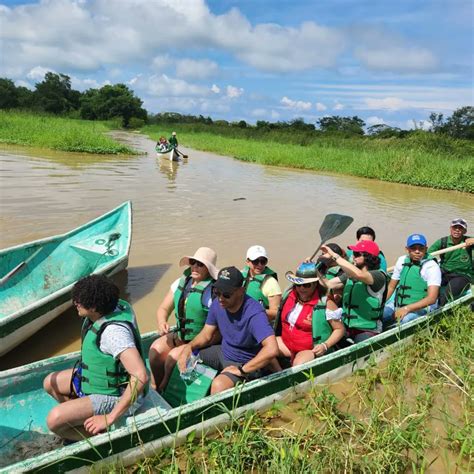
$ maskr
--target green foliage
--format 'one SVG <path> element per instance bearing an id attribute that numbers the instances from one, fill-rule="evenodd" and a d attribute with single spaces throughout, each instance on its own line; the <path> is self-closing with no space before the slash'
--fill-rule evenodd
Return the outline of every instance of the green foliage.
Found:
<path id="1" fill-rule="evenodd" d="M 122 144 L 116 142 L 104 134 L 110 129 L 106 124 L 99 122 L 91 122 L 29 113 L 0 111 L 0 143 L 5 143 L 36 146 L 60 150 L 101 154 L 114 154 L 119 153 L 134 154 L 134 151 Z"/>
<path id="2" fill-rule="evenodd" d="M 365 123 L 362 119 L 356 116 L 350 117 L 331 116 L 329 117 L 324 117 L 318 120 L 317 122 L 322 132 L 340 133 L 352 135 L 364 135 L 364 131 Z"/>
<path id="3" fill-rule="evenodd" d="M 16 87 L 12 80 L 5 78 L 0 78 L 0 109 L 9 109 L 18 107 L 19 103 L 18 96 L 19 95 Z"/>
<path id="4" fill-rule="evenodd" d="M 36 88 L 34 94 L 34 106 L 39 109 L 48 113 L 58 114 L 62 114 L 79 107 L 79 102 L 80 92 L 72 90 L 71 85 L 70 77 L 63 74 L 56 74 L 51 72 L 47 72 L 42 82 L 36 84 Z"/>

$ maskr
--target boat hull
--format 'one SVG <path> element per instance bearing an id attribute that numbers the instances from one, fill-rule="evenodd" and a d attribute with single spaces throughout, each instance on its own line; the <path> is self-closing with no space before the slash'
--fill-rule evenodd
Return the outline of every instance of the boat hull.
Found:
<path id="1" fill-rule="evenodd" d="M 159 157 L 160 157 L 166 160 L 173 161 L 179 161 L 179 155 L 174 147 L 172 150 L 165 152 L 161 152 L 157 151 L 158 158 Z"/>
<path id="2" fill-rule="evenodd" d="M 131 204 L 127 202 L 106 214 L 68 233 L 0 251 L 2 259 L 1 275 L 7 275 L 11 269 L 27 262 L 0 287 L 0 357 L 28 338 L 71 306 L 71 290 L 77 280 L 92 273 L 110 276 L 127 267 L 131 240 Z M 107 240 L 109 235 L 120 235 L 111 245 Z"/>
<path id="3" fill-rule="evenodd" d="M 157 406 L 150 405 L 143 413 L 124 420 L 111 431 L 65 447 L 58 447 L 15 464 L 5 465 L 2 472 L 42 470 L 49 472 L 64 472 L 72 470 L 87 470 L 92 462 L 109 463 L 118 459 L 122 465 L 129 465 L 145 455 L 154 453 L 162 447 L 179 444 L 191 431 L 206 432 L 230 421 L 230 416 L 235 416 L 249 409 L 262 409 L 279 400 L 289 401 L 300 396 L 314 384 L 331 382 L 346 376 L 366 366 L 374 360 L 380 361 L 387 357 L 392 349 L 407 343 L 414 334 L 433 325 L 453 306 L 470 303 L 473 299 L 472 293 L 440 310 L 404 325 L 392 329 L 359 344 L 340 350 L 307 363 L 245 384 L 232 390 L 219 393 L 177 408 L 164 409 L 158 398 Z M 42 389 L 42 380 L 51 371 L 70 367 L 77 358 L 79 353 L 72 353 L 0 373 L 0 408 L 2 412 L 0 423 L 0 434 L 5 433 L 17 442 L 39 436 L 50 437 L 45 423 L 46 415 L 55 403 Z M 0 437 L 0 459 L 7 459 L 10 451 L 15 450 L 15 445 Z M 143 337 L 145 353 L 157 334 L 150 333 Z"/>

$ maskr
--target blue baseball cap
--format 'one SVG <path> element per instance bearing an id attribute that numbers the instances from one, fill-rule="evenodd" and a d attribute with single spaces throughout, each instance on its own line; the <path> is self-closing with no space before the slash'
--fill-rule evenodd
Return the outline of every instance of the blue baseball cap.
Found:
<path id="1" fill-rule="evenodd" d="M 420 245 L 427 246 L 427 241 L 425 236 L 421 234 L 413 234 L 408 237 L 406 247 L 410 247 L 414 245 Z"/>

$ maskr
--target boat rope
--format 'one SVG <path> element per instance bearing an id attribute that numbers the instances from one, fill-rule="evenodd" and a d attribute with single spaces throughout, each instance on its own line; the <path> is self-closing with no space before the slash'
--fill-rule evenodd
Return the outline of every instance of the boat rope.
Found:
<path id="1" fill-rule="evenodd" d="M 31 426 L 33 422 L 33 420 L 30 420 L 22 429 L 20 432 L 8 440 L 7 442 L 0 446 L 0 450 L 7 446 L 9 444 L 17 438 L 25 434 L 25 428 L 27 432 L 28 431 L 31 431 Z"/>
<path id="2" fill-rule="evenodd" d="M 121 233 L 113 233 L 109 235 L 107 242 L 105 239 L 98 239 L 94 242 L 99 245 L 105 245 L 106 250 L 99 256 L 95 263 L 93 267 L 95 269 L 100 261 L 105 255 L 114 256 L 118 255 L 118 250 L 112 248 L 115 244 L 117 240 L 121 237 Z"/>

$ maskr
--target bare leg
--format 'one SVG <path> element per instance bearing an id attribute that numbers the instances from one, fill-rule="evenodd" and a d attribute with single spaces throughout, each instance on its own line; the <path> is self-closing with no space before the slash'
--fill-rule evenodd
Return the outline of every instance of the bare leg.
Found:
<path id="1" fill-rule="evenodd" d="M 72 374 L 73 369 L 67 369 L 65 370 L 51 373 L 45 378 L 43 382 L 43 386 L 45 391 L 59 402 L 61 403 L 70 400 L 70 393 L 71 389 L 70 385 Z"/>
<path id="2" fill-rule="evenodd" d="M 94 415 L 92 404 L 88 396 L 67 401 L 56 406 L 49 413 L 47 419 L 47 424 L 50 430 L 62 438 L 74 440 L 81 440 L 92 435 L 85 431 L 83 424 L 86 419 Z"/>
<path id="3" fill-rule="evenodd" d="M 160 392 L 164 391 L 167 385 L 172 372 L 184 348 L 184 344 L 180 341 L 181 342 L 179 346 L 174 348 L 169 352 L 165 362 L 164 369 L 164 373 L 160 383 L 157 389 Z"/>
<path id="4" fill-rule="evenodd" d="M 306 362 L 312 361 L 315 357 L 314 353 L 310 350 L 305 350 L 297 353 L 293 361 L 292 367 L 293 366 L 300 365 Z"/>
<path id="5" fill-rule="evenodd" d="M 234 387 L 234 383 L 230 378 L 225 375 L 219 374 L 213 381 L 211 387 L 211 395 L 217 393 L 221 392 L 227 389 Z"/>
<path id="6" fill-rule="evenodd" d="M 284 343 L 281 336 L 277 336 L 277 338 L 276 338 L 279 351 L 279 356 L 287 357 L 291 357 L 291 353 L 287 347 Z M 275 358 L 271 360 L 267 366 L 267 369 L 271 371 L 272 373 L 277 372 L 282 370 L 282 368 L 277 358 Z"/>
<path id="7" fill-rule="evenodd" d="M 168 354 L 175 346 L 174 340 L 175 336 L 173 332 L 160 337 L 152 343 L 149 352 L 149 359 L 151 371 L 151 379 L 150 384 L 152 388 L 156 390 L 157 386 L 159 386 L 164 375 L 164 367 Z"/>

